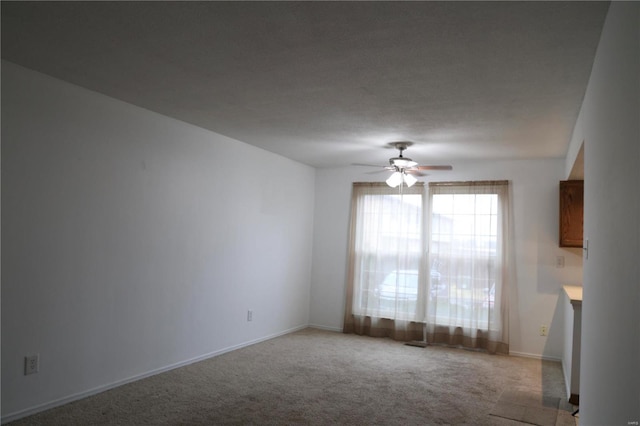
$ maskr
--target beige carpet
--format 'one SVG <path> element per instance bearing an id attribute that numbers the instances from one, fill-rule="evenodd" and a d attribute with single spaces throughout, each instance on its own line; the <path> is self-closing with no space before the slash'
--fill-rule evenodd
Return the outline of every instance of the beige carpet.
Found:
<path id="1" fill-rule="evenodd" d="M 476 425 L 520 425 L 532 418 L 510 413 L 538 400 L 540 410 L 548 410 L 541 425 L 574 424 L 570 414 L 572 407 L 564 402 L 564 381 L 559 363 L 516 357 L 500 356 L 436 346 L 416 348 L 386 339 L 364 337 L 311 329 L 306 329 L 145 379 L 11 423 L 15 426 L 22 425 L 270 425 L 280 424 L 319 425 L 425 425 L 433 424 Z"/>

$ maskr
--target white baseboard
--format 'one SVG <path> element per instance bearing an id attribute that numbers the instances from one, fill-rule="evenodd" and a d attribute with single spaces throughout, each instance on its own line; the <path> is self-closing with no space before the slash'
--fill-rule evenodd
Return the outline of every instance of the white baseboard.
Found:
<path id="1" fill-rule="evenodd" d="M 562 366 L 562 370 L 565 383 L 567 398 L 570 398 L 571 394 L 571 383 L 570 372 L 567 367 L 563 358 L 561 362 Z"/>
<path id="2" fill-rule="evenodd" d="M 542 355 L 540 354 L 534 354 L 523 352 L 511 351 L 510 350 L 509 355 L 528 358 L 558 362 L 562 362 L 561 358 Z"/>
<path id="3" fill-rule="evenodd" d="M 3 424 L 69 403 L 78 400 L 101 393 L 108 390 L 133 382 L 191 364 L 211 358 L 245 347 L 310 327 L 307 324 L 295 327 L 236 345 L 231 346 L 180 362 L 156 369 L 107 384 L 51 401 L 11 413 L 2 416 L 0 422 Z"/>
<path id="4" fill-rule="evenodd" d="M 325 326 L 323 325 L 309 324 L 308 327 L 311 328 L 329 331 L 337 332 L 341 332 L 343 331 L 342 328 Z"/>

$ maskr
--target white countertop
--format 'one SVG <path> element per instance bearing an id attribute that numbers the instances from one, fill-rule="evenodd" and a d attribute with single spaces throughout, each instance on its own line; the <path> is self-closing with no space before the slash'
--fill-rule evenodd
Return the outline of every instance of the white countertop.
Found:
<path id="1" fill-rule="evenodd" d="M 569 299 L 572 305 L 577 306 L 581 306 L 582 302 L 583 292 L 583 286 L 568 285 L 564 285 L 563 288 Z"/>

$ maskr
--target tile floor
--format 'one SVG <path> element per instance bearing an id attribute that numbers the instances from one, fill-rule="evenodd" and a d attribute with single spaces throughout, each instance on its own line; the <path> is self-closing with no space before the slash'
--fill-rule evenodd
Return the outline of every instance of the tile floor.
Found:
<path id="1" fill-rule="evenodd" d="M 496 404 L 490 414 L 494 416 L 514 420 L 519 422 L 541 426 L 578 426 L 577 418 L 571 415 L 575 408 L 565 400 L 555 397 L 546 397 L 539 394 L 525 391 L 515 390 L 517 391 L 505 391 L 501 396 Z"/>

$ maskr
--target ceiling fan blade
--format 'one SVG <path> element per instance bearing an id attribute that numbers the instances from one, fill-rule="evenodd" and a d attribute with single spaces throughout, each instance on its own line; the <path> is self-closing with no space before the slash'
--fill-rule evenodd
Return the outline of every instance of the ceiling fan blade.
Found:
<path id="1" fill-rule="evenodd" d="M 412 169 L 407 169 L 406 168 L 405 173 L 420 177 L 423 177 L 429 175 L 424 173 L 423 173 L 418 170 Z"/>
<path id="2" fill-rule="evenodd" d="M 452 166 L 448 165 L 427 165 L 421 166 L 423 165 L 419 165 L 414 167 L 415 169 L 422 170 L 452 170 Z"/>
<path id="3" fill-rule="evenodd" d="M 359 166 L 370 167 L 385 168 L 389 166 L 377 165 L 361 163 L 351 163 L 352 166 Z"/>
<path id="4" fill-rule="evenodd" d="M 385 168 L 385 169 L 378 170 L 369 172 L 365 172 L 365 174 L 375 174 L 387 172 L 391 171 L 389 170 Z"/>

